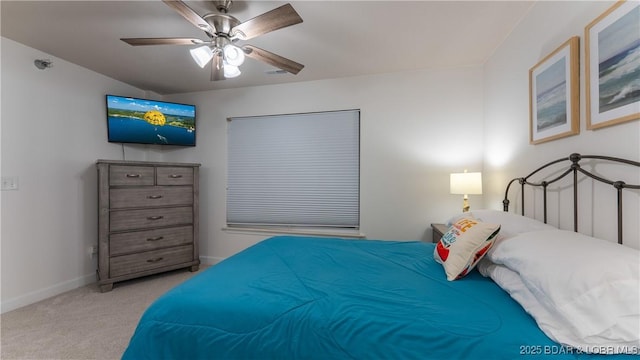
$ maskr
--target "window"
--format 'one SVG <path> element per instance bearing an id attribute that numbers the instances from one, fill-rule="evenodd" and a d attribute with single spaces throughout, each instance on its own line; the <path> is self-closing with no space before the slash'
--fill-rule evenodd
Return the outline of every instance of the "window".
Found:
<path id="1" fill-rule="evenodd" d="M 311 227 L 359 229 L 359 110 L 251 117 L 238 117 L 229 119 L 228 132 L 227 226 L 231 228 L 240 227 Z"/>

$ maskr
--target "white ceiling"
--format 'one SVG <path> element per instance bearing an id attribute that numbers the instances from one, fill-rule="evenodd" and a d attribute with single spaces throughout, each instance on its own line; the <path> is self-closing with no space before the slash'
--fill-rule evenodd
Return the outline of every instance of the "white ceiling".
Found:
<path id="1" fill-rule="evenodd" d="M 164 94 L 325 79 L 430 68 L 454 67 L 483 64 L 533 5 L 528 1 L 294 1 L 290 2 L 303 19 L 303 23 L 272 32 L 239 44 L 251 44 L 306 65 L 299 74 L 267 74 L 276 68 L 249 58 L 241 67 L 242 76 L 212 83 L 208 67 L 202 69 L 195 64 L 187 50 L 192 47 L 168 45 L 133 47 L 118 39 L 128 37 L 193 37 L 206 39 L 206 35 L 161 1 L 14 1 L 0 0 L 2 36 L 142 89 Z M 279 1 L 235 1 L 228 13 L 242 22 L 286 3 Z M 200 14 L 217 11 L 210 1 L 186 1 L 187 5 Z"/>

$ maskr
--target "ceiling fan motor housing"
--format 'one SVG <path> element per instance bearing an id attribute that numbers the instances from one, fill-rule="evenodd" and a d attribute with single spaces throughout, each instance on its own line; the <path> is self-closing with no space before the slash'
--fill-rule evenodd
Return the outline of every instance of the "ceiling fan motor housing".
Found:
<path id="1" fill-rule="evenodd" d="M 203 16 L 203 19 L 213 27 L 216 31 L 216 35 L 219 36 L 229 37 L 232 28 L 233 28 L 241 23 L 239 20 L 232 16 L 224 14 L 210 13 Z"/>
<path id="2" fill-rule="evenodd" d="M 232 4 L 232 0 L 215 0 L 211 1 L 215 4 L 217 10 L 223 13 L 228 13 L 228 11 Z"/>

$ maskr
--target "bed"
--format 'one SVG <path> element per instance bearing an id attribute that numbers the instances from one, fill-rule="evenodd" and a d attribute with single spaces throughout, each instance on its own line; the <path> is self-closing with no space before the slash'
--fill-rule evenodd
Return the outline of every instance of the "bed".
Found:
<path id="1" fill-rule="evenodd" d="M 615 358 L 637 358 L 640 347 L 639 251 L 569 231 L 558 230 L 540 221 L 503 211 L 481 210 L 450 219 L 450 232 L 455 233 L 457 224 L 472 222 L 500 227 L 481 244 L 482 256 L 477 257 L 477 248 L 460 278 L 452 279 L 440 256 L 437 243 L 283 236 L 269 238 L 211 267 L 161 296 L 144 313 L 123 355 L 124 359 L 508 359 L 524 356 L 564 358 L 568 359 L 597 357 L 601 354 L 618 354 Z M 582 248 L 580 256 L 573 256 L 577 245 Z M 529 177 L 525 177 L 521 183 L 533 183 Z M 635 184 L 616 188 L 639 188 Z"/>

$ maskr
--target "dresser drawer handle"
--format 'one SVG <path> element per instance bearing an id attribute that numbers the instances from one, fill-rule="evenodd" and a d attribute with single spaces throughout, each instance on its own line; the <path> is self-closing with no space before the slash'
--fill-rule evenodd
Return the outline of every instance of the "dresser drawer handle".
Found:
<path id="1" fill-rule="evenodd" d="M 178 178 L 182 178 L 182 175 L 174 174 L 170 175 L 169 174 L 169 178 L 173 178 L 174 179 Z"/>
<path id="2" fill-rule="evenodd" d="M 155 263 L 163 260 L 163 257 L 157 257 L 159 258 L 155 258 L 147 260 L 148 263 Z"/>
<path id="3" fill-rule="evenodd" d="M 149 199 L 159 199 L 163 197 L 162 195 L 151 195 L 146 197 Z"/>
<path id="4" fill-rule="evenodd" d="M 163 219 L 163 216 L 150 216 L 146 218 L 149 220 L 158 220 Z"/>
<path id="5" fill-rule="evenodd" d="M 165 237 L 161 236 L 157 236 L 159 237 L 151 238 L 147 238 L 147 241 L 152 241 L 150 242 L 162 240 Z"/>
<path id="6" fill-rule="evenodd" d="M 126 174 L 126 177 L 129 178 L 139 178 L 142 176 L 139 174 Z"/>

